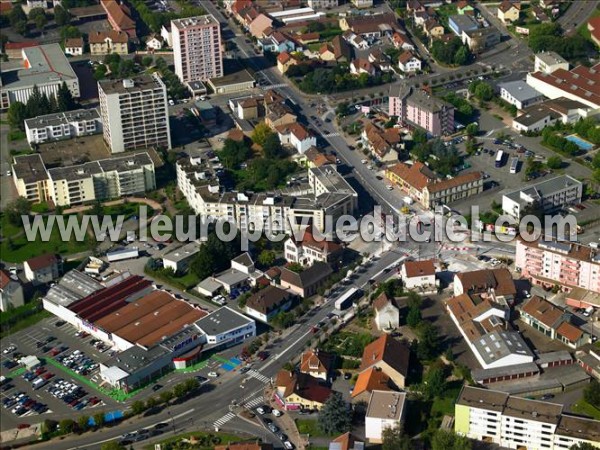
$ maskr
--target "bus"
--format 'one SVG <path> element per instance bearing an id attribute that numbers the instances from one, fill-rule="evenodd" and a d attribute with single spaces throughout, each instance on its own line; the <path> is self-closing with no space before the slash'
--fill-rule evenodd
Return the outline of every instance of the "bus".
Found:
<path id="1" fill-rule="evenodd" d="M 496 155 L 495 163 L 495 167 L 501 167 L 503 163 L 504 153 L 502 150 L 499 150 Z"/>
<path id="2" fill-rule="evenodd" d="M 514 157 L 511 161 L 510 170 L 510 174 L 516 174 L 518 170 L 519 163 L 519 159 L 516 157 Z"/>

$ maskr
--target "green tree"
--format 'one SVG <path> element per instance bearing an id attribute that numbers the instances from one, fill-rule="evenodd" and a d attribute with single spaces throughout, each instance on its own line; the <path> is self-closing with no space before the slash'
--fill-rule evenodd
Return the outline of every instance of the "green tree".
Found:
<path id="1" fill-rule="evenodd" d="M 70 23 L 71 17 L 68 11 L 60 5 L 56 5 L 54 8 L 54 19 L 56 23 L 59 27 L 62 27 L 67 25 Z"/>
<path id="2" fill-rule="evenodd" d="M 596 380 L 593 379 L 589 385 L 584 389 L 584 400 L 596 408 L 600 410 L 600 383 Z"/>
<path id="3" fill-rule="evenodd" d="M 144 402 L 140 400 L 135 400 L 131 405 L 131 410 L 134 415 L 136 415 L 140 414 L 146 410 L 146 406 Z"/>
<path id="4" fill-rule="evenodd" d="M 268 125 L 264 122 L 259 122 L 256 126 L 251 136 L 253 142 L 257 144 L 262 146 L 265 142 L 268 135 L 273 134 L 273 132 Z"/>
<path id="5" fill-rule="evenodd" d="M 5 207 L 4 212 L 6 215 L 8 221 L 12 224 L 16 226 L 22 226 L 22 216 L 30 215 L 31 209 L 31 205 L 27 199 L 23 197 L 18 197 L 8 203 Z"/>
<path id="6" fill-rule="evenodd" d="M 263 153 L 265 158 L 272 159 L 281 158 L 284 154 L 283 148 L 278 135 L 274 133 L 269 133 L 266 137 L 263 144 Z"/>
<path id="7" fill-rule="evenodd" d="M 21 6 L 17 3 L 11 10 L 8 17 L 9 17 L 9 22 L 12 27 L 14 27 L 17 23 L 21 22 L 25 22 L 27 21 L 27 17 Z"/>
<path id="8" fill-rule="evenodd" d="M 72 419 L 62 419 L 59 423 L 61 433 L 65 434 L 69 434 L 73 432 L 74 431 L 75 423 Z"/>
<path id="9" fill-rule="evenodd" d="M 422 318 L 420 309 L 417 307 L 410 307 L 407 316 L 407 325 L 414 329 L 418 327 L 418 325 L 422 322 Z"/>
<path id="10" fill-rule="evenodd" d="M 382 445 L 381 450 L 411 450 L 413 447 L 411 441 L 409 437 L 404 435 L 404 432 L 401 425 L 398 425 L 394 427 L 385 427 L 382 432 Z"/>
<path id="11" fill-rule="evenodd" d="M 60 32 L 61 38 L 63 41 L 67 39 L 78 38 L 82 36 L 82 33 L 76 26 L 68 25 L 64 27 L 63 27 Z"/>
<path id="12" fill-rule="evenodd" d="M 142 65 L 145 67 L 150 67 L 153 63 L 154 60 L 152 56 L 144 56 L 142 59 Z"/>
<path id="13" fill-rule="evenodd" d="M 27 106 L 23 103 L 19 101 L 16 101 L 9 106 L 7 113 L 7 119 L 11 128 L 24 130 L 24 121 L 29 117 L 28 115 Z"/>
<path id="14" fill-rule="evenodd" d="M 424 382 L 424 391 L 426 396 L 430 399 L 441 396 L 444 393 L 446 386 L 444 367 L 437 364 L 433 364 L 430 368 L 427 373 Z"/>
<path id="15" fill-rule="evenodd" d="M 148 410 L 149 409 L 156 407 L 159 403 L 159 400 L 155 397 L 151 396 L 146 401 L 145 406 Z"/>
<path id="16" fill-rule="evenodd" d="M 105 413 L 103 412 L 98 412 L 93 415 L 94 422 L 96 427 L 98 428 L 102 427 L 105 423 Z"/>
<path id="17" fill-rule="evenodd" d="M 435 432 L 431 441 L 431 450 L 472 450 L 472 443 L 468 438 L 458 435 L 454 431 L 442 430 L 440 429 Z"/>
<path id="18" fill-rule="evenodd" d="M 570 449 L 571 450 L 598 450 L 596 449 L 598 448 L 593 445 L 592 444 L 583 442 L 583 443 L 576 444 L 571 446 Z"/>
<path id="19" fill-rule="evenodd" d="M 184 383 L 180 383 L 176 385 L 175 385 L 173 389 L 173 393 L 175 397 L 175 398 L 179 399 L 183 397 L 188 393 L 188 389 Z"/>
<path id="20" fill-rule="evenodd" d="M 219 157 L 225 167 L 229 169 L 236 169 L 239 165 L 252 157 L 252 151 L 245 141 L 237 141 L 230 139 L 226 139 L 223 148 L 219 153 Z"/>
<path id="21" fill-rule="evenodd" d="M 323 406 L 319 414 L 318 422 L 321 429 L 324 433 L 331 435 L 344 433 L 351 430 L 351 415 L 348 406 L 339 392 L 332 392 L 332 393 Z"/>
<path id="22" fill-rule="evenodd" d="M 34 8 L 29 12 L 28 19 L 33 21 L 38 31 L 42 32 L 47 24 L 48 23 L 48 19 L 45 12 L 44 8 Z"/>
<path id="23" fill-rule="evenodd" d="M 27 104 L 27 113 L 28 117 L 36 117 L 47 113 L 43 109 L 43 95 L 39 89 L 37 85 L 34 85 L 31 93 L 28 99 Z"/>
<path id="24" fill-rule="evenodd" d="M 83 416 L 79 416 L 77 419 L 77 423 L 79 431 L 82 432 L 86 431 L 88 427 L 89 417 L 90 416 L 84 415 Z"/>
<path id="25" fill-rule="evenodd" d="M 258 256 L 258 263 L 264 267 L 271 267 L 274 263 L 276 259 L 276 255 L 274 251 L 270 250 L 263 250 Z"/>
<path id="26" fill-rule="evenodd" d="M 282 311 L 275 315 L 272 320 L 273 327 L 280 329 L 284 329 L 288 328 L 294 324 L 295 320 L 294 313 L 290 312 Z"/>
<path id="27" fill-rule="evenodd" d="M 189 392 L 191 392 L 199 388 L 201 386 L 200 385 L 199 381 L 195 378 L 188 378 L 184 383 Z"/>
<path id="28" fill-rule="evenodd" d="M 439 337 L 436 329 L 431 323 L 423 321 L 418 327 L 417 332 L 419 338 L 417 346 L 417 355 L 420 360 L 430 360 L 435 357 L 439 349 Z"/>
<path id="29" fill-rule="evenodd" d="M 168 403 L 173 399 L 174 395 L 172 391 L 168 390 L 160 393 L 159 396 L 160 401 L 164 403 Z"/>
<path id="30" fill-rule="evenodd" d="M 56 97 L 57 101 L 57 106 L 59 111 L 63 112 L 71 110 L 75 108 L 75 102 L 73 98 L 72 94 L 67 85 L 63 80 L 63 82 L 58 89 Z"/>
<path id="31" fill-rule="evenodd" d="M 474 94 L 478 99 L 484 101 L 488 101 L 492 99 L 494 94 L 494 91 L 491 85 L 485 82 L 477 83 Z"/>
<path id="32" fill-rule="evenodd" d="M 546 166 L 551 169 L 559 169 L 561 168 L 563 163 L 562 159 L 558 156 L 553 156 L 549 157 L 546 163 Z"/>
<path id="33" fill-rule="evenodd" d="M 477 123 L 471 123 L 467 125 L 465 129 L 466 132 L 469 137 L 473 137 L 477 135 L 479 132 L 479 127 Z"/>
<path id="34" fill-rule="evenodd" d="M 455 64 L 460 66 L 465 65 L 469 62 L 471 55 L 469 50 L 468 47 L 467 47 L 463 45 L 457 50 L 453 60 Z"/>
<path id="35" fill-rule="evenodd" d="M 350 106 L 348 102 L 342 102 L 337 105 L 337 106 L 335 111 L 337 116 L 342 117 L 344 117 L 350 114 L 351 112 Z"/>
<path id="36" fill-rule="evenodd" d="M 126 450 L 126 447 L 115 440 L 116 441 L 112 441 L 102 444 L 101 446 L 101 450 Z"/>

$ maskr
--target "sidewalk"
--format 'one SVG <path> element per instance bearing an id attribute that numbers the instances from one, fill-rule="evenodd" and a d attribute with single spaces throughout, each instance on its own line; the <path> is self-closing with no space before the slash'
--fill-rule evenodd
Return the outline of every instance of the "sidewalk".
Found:
<path id="1" fill-rule="evenodd" d="M 274 389 L 266 386 L 264 396 L 268 405 L 283 412 L 283 415 L 277 419 L 277 424 L 280 428 L 282 432 L 286 434 L 291 442 L 295 444 L 298 450 L 304 450 L 306 447 L 306 443 L 302 440 L 297 428 L 294 420 L 287 411 L 283 411 L 281 407 L 274 399 Z"/>

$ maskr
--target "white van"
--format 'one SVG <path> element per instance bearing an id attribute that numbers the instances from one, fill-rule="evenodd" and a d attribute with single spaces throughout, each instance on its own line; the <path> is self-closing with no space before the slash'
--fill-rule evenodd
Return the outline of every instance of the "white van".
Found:
<path id="1" fill-rule="evenodd" d="M 593 306 L 589 306 L 584 310 L 583 315 L 586 317 L 590 317 L 594 311 L 594 307 Z"/>

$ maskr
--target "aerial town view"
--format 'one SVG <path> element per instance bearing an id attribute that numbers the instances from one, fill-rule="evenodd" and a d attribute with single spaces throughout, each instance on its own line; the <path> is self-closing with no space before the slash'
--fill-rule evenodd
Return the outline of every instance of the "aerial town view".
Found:
<path id="1" fill-rule="evenodd" d="M 69 450 L 600 450 L 600 0 L 0 0 L 0 449 Z"/>

